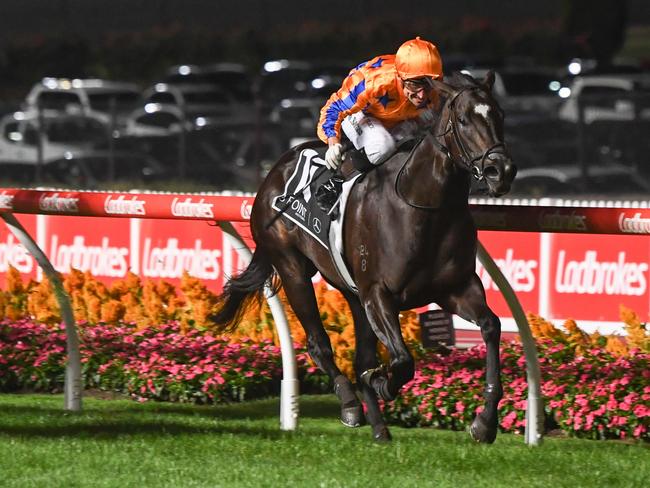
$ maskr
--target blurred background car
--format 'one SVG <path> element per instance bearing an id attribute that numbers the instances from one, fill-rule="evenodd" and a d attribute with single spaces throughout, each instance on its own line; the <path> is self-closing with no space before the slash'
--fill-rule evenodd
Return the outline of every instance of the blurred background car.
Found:
<path id="1" fill-rule="evenodd" d="M 641 174 L 636 168 L 616 163 L 607 164 L 590 164 L 583 167 L 577 164 L 552 165 L 544 167 L 526 168 L 519 170 L 511 188 L 510 197 L 521 197 L 538 198 L 550 196 L 567 196 L 583 198 L 610 198 L 620 195 L 626 195 L 630 198 L 646 199 L 650 191 L 650 180 Z"/>
<path id="2" fill-rule="evenodd" d="M 46 110 L 55 110 L 70 113 L 80 113 L 86 115 L 94 114 L 105 122 L 119 127 L 123 126 L 126 117 L 135 107 L 141 103 L 141 92 L 137 85 L 125 82 L 100 79 L 72 79 L 47 77 L 34 84 L 25 98 L 23 105 L 24 110 L 35 110 L 39 108 Z"/>
<path id="3" fill-rule="evenodd" d="M 205 64 L 200 65 L 192 64 L 175 65 L 169 68 L 161 81 L 165 83 L 176 84 L 192 84 L 213 85 L 230 93 L 237 102 L 245 104 L 252 104 L 254 100 L 253 87 L 253 80 L 247 68 L 242 63 L 222 62 L 217 63 Z"/>
<path id="4" fill-rule="evenodd" d="M 240 108 L 232 95 L 220 87 L 210 84 L 201 84 L 193 83 L 185 84 L 158 83 L 143 91 L 143 105 L 154 104 L 174 105 L 188 117 L 206 116 L 219 117 L 226 119 L 246 118 L 251 116 L 248 112 Z"/>
<path id="5" fill-rule="evenodd" d="M 183 130 L 188 131 L 194 128 L 194 124 L 176 104 L 154 103 L 149 102 L 143 107 L 137 109 L 132 112 L 127 119 L 125 127 L 122 133 L 123 137 L 165 137 L 178 134 Z M 199 116 L 196 120 L 205 120 L 203 117 Z"/>
<path id="6" fill-rule="evenodd" d="M 96 189 L 107 183 L 145 184 L 149 184 L 166 180 L 170 176 L 159 162 L 149 155 L 135 152 L 97 150 L 80 153 L 69 152 L 59 159 L 48 160 L 39 168 L 36 162 L 32 161 L 0 161 L 0 170 L 3 175 L 3 179 L 13 185 L 25 186 L 39 180 L 42 184 L 54 184 L 83 189 Z"/>
<path id="7" fill-rule="evenodd" d="M 298 97 L 306 90 L 313 78 L 312 75 L 314 68 L 313 64 L 309 62 L 300 60 L 278 59 L 266 61 L 263 65 L 254 87 L 254 93 L 257 98 L 262 115 L 267 115 L 282 99 Z"/>
<path id="8" fill-rule="evenodd" d="M 582 109 L 582 121 L 587 124 L 600 120 L 621 121 L 640 119 L 650 119 L 650 75 L 608 74 L 591 74 L 593 75 L 577 76 L 572 79 L 570 85 L 563 88 L 559 95 L 565 100 L 559 110 L 559 118 L 571 122 L 578 122 L 581 117 L 580 113 Z"/>
<path id="9" fill-rule="evenodd" d="M 6 115 L 0 119 L 0 162 L 20 164 L 36 164 L 40 160 L 45 163 L 61 159 L 71 154 L 86 154 L 98 146 L 102 145 L 106 146 L 110 135 L 109 129 L 104 120 L 93 114 L 76 114 L 64 113 L 54 110 L 44 110 L 40 112 L 33 110 L 28 111 L 20 111 Z"/>
<path id="10" fill-rule="evenodd" d="M 280 128 L 282 135 L 282 142 L 288 147 L 292 147 L 308 140 L 316 139 L 315 128 L 320 116 L 320 111 L 325 101 L 324 99 L 302 98 L 287 98 L 278 102 L 272 110 L 269 116 L 269 120 Z"/>

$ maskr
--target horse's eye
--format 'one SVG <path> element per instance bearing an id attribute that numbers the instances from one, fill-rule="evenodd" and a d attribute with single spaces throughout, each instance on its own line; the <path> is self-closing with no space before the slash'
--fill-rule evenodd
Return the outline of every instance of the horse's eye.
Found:
<path id="1" fill-rule="evenodd" d="M 464 126 L 466 125 L 466 119 L 462 117 L 461 117 L 458 119 L 460 124 Z"/>

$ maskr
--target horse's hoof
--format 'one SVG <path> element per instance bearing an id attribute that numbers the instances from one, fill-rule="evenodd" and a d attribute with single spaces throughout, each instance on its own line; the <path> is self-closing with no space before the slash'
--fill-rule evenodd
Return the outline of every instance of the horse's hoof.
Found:
<path id="1" fill-rule="evenodd" d="M 475 418 L 470 427 L 469 432 L 473 440 L 480 443 L 486 443 L 490 444 L 494 442 L 496 438 L 497 432 L 496 426 L 490 427 L 483 417 L 479 414 Z"/>
<path id="2" fill-rule="evenodd" d="M 363 411 L 362 405 L 355 405 L 357 406 L 345 407 L 341 408 L 341 422 L 347 427 L 355 428 L 364 425 L 365 421 L 365 417 Z"/>
<path id="3" fill-rule="evenodd" d="M 373 440 L 378 443 L 387 443 L 392 441 L 392 437 L 388 429 L 385 425 L 382 425 L 377 427 L 373 427 Z"/>

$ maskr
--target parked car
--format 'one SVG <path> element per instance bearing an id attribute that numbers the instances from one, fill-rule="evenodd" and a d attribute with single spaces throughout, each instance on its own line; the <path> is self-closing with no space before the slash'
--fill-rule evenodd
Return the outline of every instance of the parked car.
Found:
<path id="1" fill-rule="evenodd" d="M 103 119 L 93 114 L 86 115 L 63 113 L 53 110 L 43 110 L 41 116 L 43 125 L 42 138 L 42 159 L 45 163 L 76 155 L 86 154 L 99 144 L 106 144 L 110 135 L 108 128 Z M 0 119 L 0 161 L 7 163 L 15 163 L 19 164 L 32 163 L 36 164 L 39 152 L 39 116 L 37 111 L 21 111 L 6 115 Z"/>
<path id="2" fill-rule="evenodd" d="M 650 191 L 650 180 L 640 174 L 636 168 L 622 164 L 611 163 L 587 165 L 585 176 L 582 172 L 582 168 L 577 164 L 567 165 L 555 165 L 543 167 L 525 168 L 519 170 L 512 186 L 509 196 L 537 198 L 552 196 L 572 197 L 577 196 L 583 198 L 588 195 L 594 197 L 624 197 L 628 198 L 641 197 L 645 199 Z"/>
<path id="3" fill-rule="evenodd" d="M 101 183 L 113 181 L 124 181 L 132 184 L 145 183 L 162 180 L 168 177 L 168 173 L 159 162 L 150 156 L 138 152 L 97 150 L 83 153 L 67 153 L 64 158 L 47 161 L 40 169 L 40 179 L 37 180 L 37 164 L 33 162 L 6 162 L 0 161 L 0 172 L 2 181 L 9 183 L 27 186 L 36 183 L 46 183 L 63 185 L 86 189 L 98 188 Z"/>
<path id="4" fill-rule="evenodd" d="M 228 92 L 240 103 L 249 104 L 253 102 L 253 80 L 248 70 L 243 64 L 237 63 L 221 62 L 223 63 L 204 64 L 200 65 L 192 64 L 188 64 L 176 65 L 169 68 L 162 81 L 166 83 L 179 84 L 210 84 L 218 87 Z"/>
<path id="5" fill-rule="evenodd" d="M 298 98 L 282 99 L 272 110 L 270 114 L 269 119 L 272 123 L 277 124 L 280 129 L 282 135 L 283 141 L 289 148 L 307 140 L 311 140 L 316 138 L 316 128 L 320 115 L 320 111 L 326 99 Z"/>
<path id="6" fill-rule="evenodd" d="M 145 137 L 163 137 L 176 135 L 180 133 L 183 127 L 186 131 L 194 129 L 197 123 L 202 124 L 201 120 L 205 121 L 204 117 L 188 118 L 178 106 L 174 104 L 148 103 L 143 107 L 134 110 L 127 119 L 125 127 L 122 136 Z"/>
<path id="7" fill-rule="evenodd" d="M 638 119 L 650 119 L 650 76 L 644 75 L 617 75 L 607 74 L 578 76 L 572 79 L 569 85 L 562 88 L 559 94 L 564 100 L 559 110 L 559 116 L 563 121 L 578 122 L 580 105 L 582 105 L 584 123 L 589 124 L 595 121 L 603 120 L 616 121 L 626 121 Z"/>
<path id="8" fill-rule="evenodd" d="M 144 105 L 153 104 L 175 105 L 189 117 L 205 116 L 220 117 L 231 119 L 245 118 L 254 116 L 250 112 L 243 109 L 228 92 L 216 86 L 208 84 L 180 84 L 158 83 L 143 92 Z"/>
<path id="9" fill-rule="evenodd" d="M 136 85 L 131 83 L 98 79 L 73 79 L 48 77 L 33 85 L 26 97 L 22 108 L 27 111 L 35 110 L 39 107 L 44 110 L 56 110 L 74 114 L 94 115 L 108 124 L 114 122 L 118 127 L 122 125 L 127 114 L 131 112 L 141 101 L 140 89 Z"/>
<path id="10" fill-rule="evenodd" d="M 164 177 L 165 173 L 161 165 L 152 158 L 137 152 L 115 148 L 109 149 L 109 130 L 104 122 L 93 115 L 69 114 L 51 110 L 43 110 L 40 117 L 43 123 L 42 140 L 39 142 L 39 116 L 37 112 L 17 112 L 4 116 L 0 121 L 0 170 L 3 180 L 24 184 L 33 184 L 36 180 L 37 172 L 40 171 L 40 182 L 49 182 L 85 186 L 89 188 L 96 187 L 99 182 L 114 179 L 137 181 L 147 181 Z M 39 143 L 42 147 L 41 167 L 39 169 Z M 111 176 L 111 165 L 114 171 Z"/>
<path id="11" fill-rule="evenodd" d="M 257 97 L 260 102 L 263 113 L 268 114 L 273 107 L 282 99 L 298 97 L 304 94 L 313 78 L 314 65 L 310 62 L 301 60 L 277 59 L 268 61 L 263 66 L 259 76 L 256 81 L 254 89 Z"/>

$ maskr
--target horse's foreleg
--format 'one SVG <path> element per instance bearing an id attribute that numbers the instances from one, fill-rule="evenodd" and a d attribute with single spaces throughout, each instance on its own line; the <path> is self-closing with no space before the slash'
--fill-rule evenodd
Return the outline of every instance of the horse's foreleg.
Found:
<path id="1" fill-rule="evenodd" d="M 378 364 L 377 351 L 377 339 L 366 317 L 364 309 L 356 296 L 348 293 L 344 294 L 349 304 L 354 321 L 355 333 L 355 355 L 354 362 L 358 388 L 361 390 L 366 407 L 366 419 L 371 426 L 374 440 L 379 442 L 390 441 L 391 436 L 383 418 L 375 389 L 361 380 L 361 373 L 377 368 Z"/>
<path id="2" fill-rule="evenodd" d="M 282 279 L 283 285 L 288 301 L 306 333 L 308 350 L 311 357 L 318 367 L 330 377 L 334 385 L 334 390 L 341 402 L 341 420 L 344 425 L 354 427 L 361 425 L 363 414 L 360 403 L 348 378 L 341 373 L 340 369 L 336 366 L 330 340 L 323 326 L 320 315 L 310 275 L 296 258 L 292 260 L 286 253 L 275 267 Z"/>
<path id="3" fill-rule="evenodd" d="M 500 354 L 499 349 L 501 330 L 500 320 L 487 305 L 483 286 L 478 276 L 474 275 L 472 280 L 463 292 L 449 296 L 446 303 L 441 303 L 446 310 L 478 325 L 481 330 L 482 337 L 486 345 L 485 403 L 484 409 L 475 419 L 470 428 L 471 435 L 478 442 L 493 443 L 496 437 L 498 426 L 498 404 L 503 395 L 500 373 Z"/>
<path id="4" fill-rule="evenodd" d="M 377 337 L 388 349 L 390 356 L 390 369 L 387 374 L 381 369 L 367 371 L 363 373 L 363 381 L 373 386 L 379 395 L 385 400 L 391 400 L 396 397 L 401 387 L 414 377 L 414 359 L 403 339 L 399 319 L 399 310 L 389 292 L 381 287 L 375 286 L 366 293 L 362 300 L 367 317 L 373 331 Z"/>

